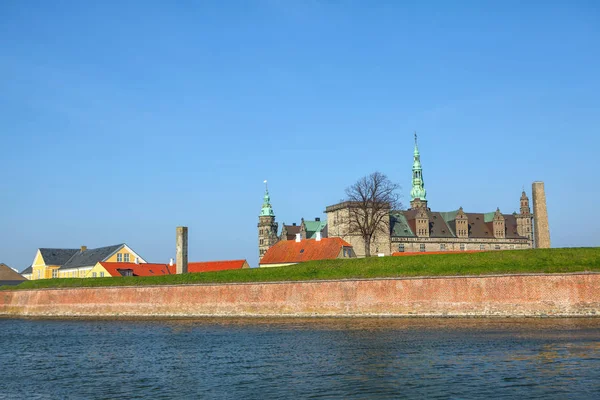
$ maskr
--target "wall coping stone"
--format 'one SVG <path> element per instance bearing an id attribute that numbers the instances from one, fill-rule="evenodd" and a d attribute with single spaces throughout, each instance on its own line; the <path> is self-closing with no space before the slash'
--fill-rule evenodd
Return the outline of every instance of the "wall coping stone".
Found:
<path id="1" fill-rule="evenodd" d="M 369 278 L 328 279 L 318 280 L 263 281 L 249 282 L 222 282 L 208 283 L 174 284 L 140 285 L 95 286 L 91 287 L 80 286 L 51 288 L 16 289 L 0 290 L 0 294 L 8 292 L 26 292 L 39 291 L 68 290 L 89 289 L 93 290 L 102 289 L 135 288 L 158 288 L 179 287 L 212 286 L 262 285 L 305 284 L 341 282 L 380 281 L 397 280 L 452 279 L 480 279 L 510 277 L 533 276 L 547 277 L 560 276 L 595 275 L 600 275 L 600 272 L 588 271 L 579 271 L 581 272 L 558 273 L 529 273 L 507 274 L 464 275 L 417 276 L 411 277 L 391 277 Z"/>

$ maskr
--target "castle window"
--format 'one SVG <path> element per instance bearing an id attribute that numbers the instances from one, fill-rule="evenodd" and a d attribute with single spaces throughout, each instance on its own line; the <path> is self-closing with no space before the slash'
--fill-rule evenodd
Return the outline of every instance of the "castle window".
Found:
<path id="1" fill-rule="evenodd" d="M 264 244 L 264 240 L 262 239 L 260 239 L 260 245 L 263 245 Z"/>
<path id="2" fill-rule="evenodd" d="M 495 245 L 495 250 L 500 250 L 500 245 Z"/>
<path id="3" fill-rule="evenodd" d="M 425 244 L 420 244 L 420 252 L 425 252 Z"/>
<path id="4" fill-rule="evenodd" d="M 398 248 L 399 253 L 400 252 L 404 252 L 405 250 L 405 246 L 404 244 L 400 244 Z"/>
<path id="5" fill-rule="evenodd" d="M 119 253 L 117 255 L 117 262 L 123 262 L 123 254 Z"/>
<path id="6" fill-rule="evenodd" d="M 124 262 L 129 263 L 130 261 L 130 255 L 131 254 L 127 253 L 125 254 L 124 255 Z"/>
<path id="7" fill-rule="evenodd" d="M 480 245 L 480 250 L 485 250 L 485 245 L 481 244 L 483 245 Z"/>
<path id="8" fill-rule="evenodd" d="M 465 251 L 465 244 L 460 244 L 460 249 L 461 251 Z"/>
<path id="9" fill-rule="evenodd" d="M 440 244 L 440 249 L 441 251 L 445 251 L 446 249 L 446 245 L 443 243 Z"/>

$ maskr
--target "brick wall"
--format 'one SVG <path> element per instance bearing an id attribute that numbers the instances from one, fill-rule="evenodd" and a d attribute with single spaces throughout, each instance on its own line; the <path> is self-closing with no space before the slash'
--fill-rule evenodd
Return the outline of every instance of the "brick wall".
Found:
<path id="1" fill-rule="evenodd" d="M 0 291 L 0 315 L 55 316 L 96 316 L 100 317 L 131 316 L 310 316 L 392 315 L 401 316 L 529 316 L 549 315 L 560 316 L 600 315 L 600 274 L 582 274 L 520 275 L 476 277 L 458 277 L 289 282 L 258 284 L 229 284 L 169 286 L 56 289 L 9 291 Z"/>

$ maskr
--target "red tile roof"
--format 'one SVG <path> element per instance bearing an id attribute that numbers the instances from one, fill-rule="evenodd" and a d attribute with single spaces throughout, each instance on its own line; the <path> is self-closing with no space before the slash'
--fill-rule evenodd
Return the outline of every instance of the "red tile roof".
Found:
<path id="1" fill-rule="evenodd" d="M 166 264 L 144 263 L 138 264 L 134 263 L 101 262 L 100 263 L 108 272 L 113 277 L 119 277 L 123 276 L 118 270 L 132 270 L 132 274 L 135 276 L 154 276 L 175 274 L 176 270 L 174 266 L 170 266 Z"/>
<path id="2" fill-rule="evenodd" d="M 294 240 L 288 240 L 280 241 L 273 246 L 269 248 L 259 263 L 261 264 L 297 263 L 315 260 L 332 259 L 336 259 L 343 247 L 353 248 L 350 244 L 338 237 L 323 238 L 319 241 L 312 239 L 304 240 L 297 242 Z"/>
<path id="3" fill-rule="evenodd" d="M 239 260 L 212 261 L 204 262 L 188 262 L 188 272 L 191 273 L 206 272 L 228 270 L 241 269 L 245 267 L 248 268 L 246 260 L 243 259 Z"/>

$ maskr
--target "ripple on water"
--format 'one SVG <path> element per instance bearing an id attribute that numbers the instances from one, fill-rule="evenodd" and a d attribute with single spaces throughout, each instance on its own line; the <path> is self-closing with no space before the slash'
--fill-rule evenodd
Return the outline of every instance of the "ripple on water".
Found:
<path id="1" fill-rule="evenodd" d="M 146 398 L 366 398 L 370 399 L 412 397 L 441 398 L 566 398 L 600 398 L 600 319 L 503 320 L 445 319 L 221 319 L 148 321 L 30 320 L 0 319 L 0 399 L 29 398 L 108 398 L 115 399 Z"/>

